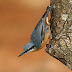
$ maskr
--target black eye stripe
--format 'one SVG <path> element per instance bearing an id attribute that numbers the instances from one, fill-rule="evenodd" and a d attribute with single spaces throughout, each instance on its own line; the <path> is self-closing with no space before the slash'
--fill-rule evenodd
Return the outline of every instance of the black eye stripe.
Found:
<path id="1" fill-rule="evenodd" d="M 24 52 L 22 53 L 26 53 L 30 50 L 34 48 L 34 46 L 33 46 L 29 49 L 28 49 Z"/>

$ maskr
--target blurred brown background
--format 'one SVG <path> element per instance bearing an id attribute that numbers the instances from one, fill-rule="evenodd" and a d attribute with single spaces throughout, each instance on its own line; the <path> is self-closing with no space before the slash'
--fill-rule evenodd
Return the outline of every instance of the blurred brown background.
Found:
<path id="1" fill-rule="evenodd" d="M 22 52 L 24 45 L 26 45 L 30 40 L 30 36 L 34 28 L 38 22 L 40 18 L 41 18 L 45 11 L 47 6 L 50 4 L 50 0 L 0 0 L 0 72 L 70 72 L 70 70 L 65 66 L 57 60 L 48 55 L 45 51 L 46 46 L 42 49 L 36 52 L 31 53 L 21 56 L 23 57 L 18 58 L 18 55 Z"/>

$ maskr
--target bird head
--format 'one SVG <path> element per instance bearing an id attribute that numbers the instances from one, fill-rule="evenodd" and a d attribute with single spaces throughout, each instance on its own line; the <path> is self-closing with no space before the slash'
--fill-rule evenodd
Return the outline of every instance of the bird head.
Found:
<path id="1" fill-rule="evenodd" d="M 23 51 L 18 57 L 23 56 L 21 55 L 25 54 L 35 51 L 35 47 L 33 42 L 29 42 L 28 44 L 24 46 Z"/>

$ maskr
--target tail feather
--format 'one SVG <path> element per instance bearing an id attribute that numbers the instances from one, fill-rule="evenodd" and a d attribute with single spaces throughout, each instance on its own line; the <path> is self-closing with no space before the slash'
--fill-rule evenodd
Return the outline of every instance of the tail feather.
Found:
<path id="1" fill-rule="evenodd" d="M 46 16 L 47 18 L 50 10 L 51 10 L 51 6 L 48 6 L 46 10 L 47 11 Z"/>

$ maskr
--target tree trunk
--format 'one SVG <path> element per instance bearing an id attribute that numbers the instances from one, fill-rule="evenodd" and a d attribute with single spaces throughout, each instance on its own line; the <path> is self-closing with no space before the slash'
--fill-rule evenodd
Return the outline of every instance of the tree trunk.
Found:
<path id="1" fill-rule="evenodd" d="M 46 51 L 51 55 L 59 60 L 66 65 L 72 70 L 72 0 L 51 0 L 51 8 L 52 6 L 51 13 L 51 22 L 50 20 L 51 24 L 51 29 L 52 35 L 52 39 L 49 44 L 48 46 L 47 44 L 47 48 Z"/>

